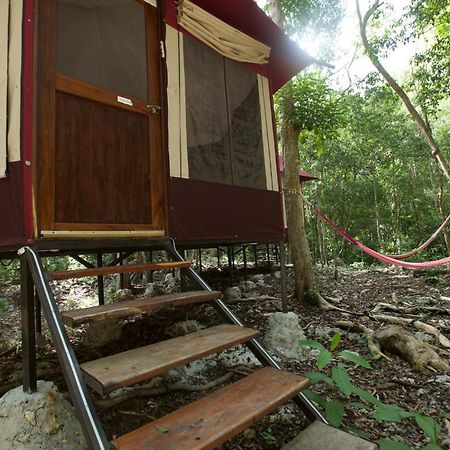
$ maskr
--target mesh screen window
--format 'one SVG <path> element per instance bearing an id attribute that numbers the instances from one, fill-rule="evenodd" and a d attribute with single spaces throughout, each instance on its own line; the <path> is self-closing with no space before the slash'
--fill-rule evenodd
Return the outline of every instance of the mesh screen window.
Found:
<path id="1" fill-rule="evenodd" d="M 233 61 L 229 60 L 193 39 L 186 36 L 184 42 L 186 92 L 188 157 L 190 178 L 227 184 L 266 189 L 263 141 L 257 75 Z"/>

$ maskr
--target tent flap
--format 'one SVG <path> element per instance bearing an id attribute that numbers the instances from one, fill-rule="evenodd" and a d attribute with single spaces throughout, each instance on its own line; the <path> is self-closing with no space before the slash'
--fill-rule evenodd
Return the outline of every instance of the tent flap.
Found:
<path id="1" fill-rule="evenodd" d="M 236 61 L 249 63 L 262 64 L 268 63 L 270 54 L 270 47 L 256 40 L 244 33 L 234 28 L 188 0 L 182 0 L 179 2 L 177 14 L 179 24 L 195 37 L 224 56 Z"/>

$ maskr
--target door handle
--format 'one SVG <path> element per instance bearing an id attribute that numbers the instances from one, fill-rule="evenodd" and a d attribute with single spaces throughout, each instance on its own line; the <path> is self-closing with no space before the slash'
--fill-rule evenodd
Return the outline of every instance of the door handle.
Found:
<path id="1" fill-rule="evenodd" d="M 159 114 L 159 113 L 161 110 L 161 106 L 159 105 L 147 105 L 147 107 L 153 115 L 154 114 Z"/>

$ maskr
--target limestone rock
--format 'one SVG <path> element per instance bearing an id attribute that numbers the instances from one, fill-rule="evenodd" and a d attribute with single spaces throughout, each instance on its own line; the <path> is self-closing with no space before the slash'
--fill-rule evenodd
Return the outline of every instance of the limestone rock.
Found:
<path id="1" fill-rule="evenodd" d="M 118 319 L 113 318 L 95 322 L 91 322 L 88 326 L 87 331 L 83 339 L 83 344 L 89 347 L 96 348 L 109 344 L 119 339 L 120 339 L 122 330 Z"/>
<path id="2" fill-rule="evenodd" d="M 21 386 L 6 393 L 0 400 L 0 428 L 2 432 L 2 438 L 0 442 L 0 450 L 45 450 L 49 449 L 80 450 L 87 449 L 79 422 L 76 417 L 72 406 L 57 389 L 53 383 L 44 381 L 38 381 L 37 392 L 30 394 L 24 393 Z"/>
<path id="3" fill-rule="evenodd" d="M 248 280 L 246 281 L 242 281 L 239 283 L 239 287 L 241 290 L 242 291 L 246 293 L 255 291 L 257 286 L 255 282 Z"/>
<path id="4" fill-rule="evenodd" d="M 147 297 L 152 297 L 157 296 L 162 294 L 162 290 L 161 290 L 160 286 L 155 283 L 148 283 L 145 288 L 145 292 L 144 296 Z"/>
<path id="5" fill-rule="evenodd" d="M 265 283 L 265 278 L 263 274 L 255 274 L 249 277 L 249 279 L 253 282 L 258 285 L 264 285 Z"/>
<path id="6" fill-rule="evenodd" d="M 225 290 L 224 295 L 225 300 L 232 300 L 237 299 L 242 297 L 242 295 L 241 291 L 239 287 L 233 286 L 235 287 L 230 287 Z"/>
<path id="7" fill-rule="evenodd" d="M 303 356 L 304 348 L 300 348 L 299 341 L 306 338 L 299 325 L 299 320 L 298 315 L 292 312 L 285 313 L 277 312 L 270 316 L 268 323 L 268 329 L 264 338 L 264 342 L 268 348 L 281 357 L 289 359 L 296 359 Z"/>
<path id="8" fill-rule="evenodd" d="M 112 297 L 112 301 L 113 303 L 117 302 L 133 300 L 134 296 L 131 290 L 129 289 L 120 289 L 114 293 Z"/>

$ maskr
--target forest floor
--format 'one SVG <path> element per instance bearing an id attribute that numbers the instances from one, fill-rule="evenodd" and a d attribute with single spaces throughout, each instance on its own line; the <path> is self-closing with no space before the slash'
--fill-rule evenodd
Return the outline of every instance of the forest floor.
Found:
<path id="1" fill-rule="evenodd" d="M 413 314 L 381 311 L 387 315 L 418 319 L 437 328 L 450 338 L 450 272 L 416 273 L 388 268 L 358 268 L 339 267 L 336 274 L 331 267 L 317 267 L 318 281 L 322 294 L 348 313 L 340 311 L 322 311 L 313 306 L 301 304 L 294 298 L 289 299 L 289 310 L 298 314 L 300 325 L 308 339 L 319 340 L 326 348 L 335 334 L 340 332 L 341 340 L 338 349 L 354 351 L 370 361 L 366 337 L 356 332 L 349 332 L 336 326 L 337 321 L 349 320 L 377 330 L 385 324 L 373 318 L 373 310 L 381 303 L 388 303 L 398 306 L 418 307 Z M 450 375 L 428 368 L 420 373 L 397 355 L 388 354 L 389 359 L 382 358 L 372 362 L 372 369 L 350 368 L 350 375 L 354 384 L 366 390 L 385 403 L 396 404 L 409 411 L 420 412 L 431 418 L 450 411 Z M 222 322 L 209 304 L 196 307 L 162 311 L 152 316 L 121 321 L 121 338 L 100 347 L 90 346 L 85 326 L 68 332 L 81 363 L 104 355 L 169 338 L 175 334 L 173 323 L 193 319 L 207 327 Z M 194 400 L 210 391 L 201 392 L 175 390 L 164 394 L 130 399 L 118 405 L 100 409 L 100 416 L 109 438 L 123 434 Z M 20 312 L 18 307 L 19 289 L 16 283 L 2 284 L 0 279 L 0 395 L 21 383 Z M 298 434 L 308 423 L 292 403 L 275 413 L 223 445 L 222 449 L 279 449 Z M 254 283 L 242 283 L 242 298 L 229 306 L 246 325 L 258 329 L 264 336 L 270 315 L 281 309 L 281 298 L 279 272 L 266 272 L 263 276 L 253 277 Z M 397 422 L 381 422 L 372 417 L 372 412 L 346 406 L 343 426 L 358 429 L 370 440 L 389 438 L 406 444 L 413 449 L 424 447 L 429 441 L 411 417 Z M 206 384 L 232 371 L 234 380 L 247 373 L 257 369 L 252 359 L 229 354 L 228 358 L 208 358 L 205 365 L 193 364 L 173 375 L 175 381 L 186 386 Z M 56 296 L 62 309 L 70 309 L 79 304 L 95 304 L 95 282 L 86 283 L 69 281 L 55 286 Z M 66 389 L 46 325 L 39 340 L 38 363 L 39 378 L 54 381 L 62 391 Z M 299 374 L 316 371 L 314 351 L 307 359 L 281 361 L 286 369 Z M 449 362 L 450 351 L 436 342 L 436 338 L 410 326 L 405 328 L 420 340 L 426 340 L 445 361 Z M 224 271 L 210 270 L 205 275 L 212 288 L 225 290 L 230 282 Z M 327 384 L 319 383 L 313 388 L 328 398 L 336 398 L 348 403 L 349 398 L 338 392 L 331 390 Z M 439 441 L 442 448 L 450 448 L 450 422 L 442 418 L 440 422 L 442 430 Z M 175 289 L 174 283 L 167 287 L 167 278 L 158 283 L 161 290 Z M 244 281 L 244 271 L 235 272 L 235 284 Z M 288 272 L 288 292 L 293 291 L 293 275 Z M 134 293 L 143 293 L 143 288 Z"/>

